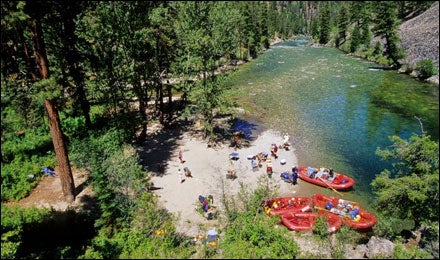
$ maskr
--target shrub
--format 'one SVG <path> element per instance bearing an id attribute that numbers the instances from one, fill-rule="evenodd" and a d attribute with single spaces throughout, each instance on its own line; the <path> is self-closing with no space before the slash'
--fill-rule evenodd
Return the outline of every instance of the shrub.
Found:
<path id="1" fill-rule="evenodd" d="M 278 218 L 270 218 L 263 214 L 249 214 L 249 212 L 240 212 L 237 217 L 224 231 L 225 235 L 224 236 L 219 244 L 221 250 L 224 258 L 250 258 L 254 259 L 269 258 L 276 258 L 280 259 L 287 258 L 296 258 L 299 254 L 299 247 L 297 243 L 292 240 L 291 236 L 286 233 L 290 232 L 283 228 L 273 228 L 279 220 Z"/>
<path id="2" fill-rule="evenodd" d="M 322 239 L 328 236 L 329 232 L 328 231 L 328 226 L 327 222 L 324 217 L 319 215 L 316 219 L 316 223 L 314 229 L 313 228 L 313 233 L 317 235 Z"/>
<path id="3" fill-rule="evenodd" d="M 1 240 L 1 259 L 13 259 L 17 258 L 17 253 L 19 249 L 22 242 L 22 237 L 25 225 L 41 222 L 47 217 L 50 212 L 46 209 L 26 208 L 22 208 L 15 206 L 10 207 L 3 204 L 1 206 L 1 225 L 2 229 Z"/>
<path id="4" fill-rule="evenodd" d="M 409 244 L 405 245 L 400 243 L 398 243 L 395 248 L 393 258 L 396 259 L 433 259 L 433 256 L 431 255 L 427 252 L 421 249 L 414 245 Z"/>
<path id="5" fill-rule="evenodd" d="M 47 166 L 54 166 L 56 162 L 56 158 L 51 154 L 42 157 L 34 156 L 30 159 L 24 159 L 21 157 L 16 157 L 10 164 L 1 164 L 1 176 L 2 180 L 1 187 L 1 197 L 2 201 L 12 201 L 19 200 L 27 196 L 37 184 L 43 174 L 42 171 L 42 167 Z"/>
<path id="6" fill-rule="evenodd" d="M 416 69 L 420 72 L 419 77 L 423 79 L 426 79 L 432 76 L 437 74 L 438 72 L 433 61 L 429 59 L 425 59 L 420 61 L 419 61 L 416 66 Z"/>

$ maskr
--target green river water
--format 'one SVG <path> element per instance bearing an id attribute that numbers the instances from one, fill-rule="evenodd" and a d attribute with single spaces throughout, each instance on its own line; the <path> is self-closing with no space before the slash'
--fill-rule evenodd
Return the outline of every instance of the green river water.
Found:
<path id="1" fill-rule="evenodd" d="M 259 131 L 269 128 L 288 133 L 300 166 L 321 166 L 332 167 L 335 171 L 344 173 L 354 178 L 356 182 L 354 189 L 343 193 L 344 198 L 359 201 L 369 205 L 372 192 L 370 184 L 374 177 L 384 169 L 391 167 L 391 163 L 383 161 L 374 153 L 378 147 L 383 149 L 391 144 L 388 136 L 397 135 L 406 139 L 413 133 L 421 134 L 421 126 L 415 116 L 421 119 L 423 128 L 433 139 L 438 140 L 438 119 L 439 113 L 438 88 L 432 84 L 420 82 L 409 76 L 368 61 L 348 55 L 334 48 L 306 46 L 307 39 L 303 38 L 295 41 L 284 42 L 273 46 L 258 58 L 239 67 L 238 71 L 233 74 L 230 84 L 240 89 L 240 101 L 257 119 L 251 117 L 243 119 L 258 124 Z M 318 192 L 334 196 L 338 195 L 329 189 L 321 188 L 301 181 L 298 185 L 307 185 L 310 194 Z"/>

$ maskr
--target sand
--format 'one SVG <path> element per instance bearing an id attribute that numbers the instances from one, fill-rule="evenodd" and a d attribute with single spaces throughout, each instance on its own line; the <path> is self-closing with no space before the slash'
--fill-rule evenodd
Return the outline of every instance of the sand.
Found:
<path id="1" fill-rule="evenodd" d="M 261 133 L 251 142 L 249 147 L 236 148 L 230 147 L 230 142 L 225 142 L 214 147 L 207 147 L 207 142 L 201 138 L 193 135 L 189 132 L 183 132 L 171 152 L 170 160 L 166 162 L 167 166 L 163 175 L 152 177 L 153 185 L 162 189 L 152 191 L 159 196 L 159 203 L 177 216 L 177 231 L 190 236 L 195 236 L 203 231 L 200 226 L 218 225 L 214 220 L 208 220 L 196 210 L 200 203 L 198 199 L 199 195 L 205 196 L 212 195 L 214 199 L 214 204 L 220 214 L 223 212 L 222 197 L 223 192 L 230 196 L 238 193 L 240 189 L 240 183 L 244 184 L 247 189 L 252 190 L 256 188 L 260 178 L 268 178 L 266 171 L 266 162 L 262 162 L 262 168 L 253 169 L 248 156 L 255 155 L 259 152 L 266 152 L 270 155 L 271 143 L 279 145 L 283 143 L 283 134 L 272 130 L 268 130 Z M 283 181 L 280 177 L 280 173 L 286 171 L 290 172 L 292 167 L 298 163 L 294 151 L 294 146 L 290 145 L 290 150 L 278 149 L 278 160 L 272 157 L 273 173 L 271 180 L 274 189 L 278 189 L 278 194 L 290 196 L 300 192 L 301 185 L 293 185 Z M 193 177 L 184 177 L 184 182 L 180 184 L 178 176 L 178 168 L 183 171 L 183 167 L 189 167 Z M 231 166 L 235 167 L 237 178 L 233 180 L 226 178 L 226 173 Z M 229 156 L 231 152 L 236 152 L 240 155 L 238 161 L 230 160 Z M 181 163 L 178 157 L 179 150 L 182 150 L 184 163 Z M 283 166 L 280 162 L 283 158 L 286 162 Z"/>

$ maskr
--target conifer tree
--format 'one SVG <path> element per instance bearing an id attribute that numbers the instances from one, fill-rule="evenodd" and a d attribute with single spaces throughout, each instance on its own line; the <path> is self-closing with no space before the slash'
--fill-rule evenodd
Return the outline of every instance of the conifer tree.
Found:
<path id="1" fill-rule="evenodd" d="M 386 40 L 384 54 L 390 59 L 393 66 L 400 67 L 399 59 L 401 59 L 405 57 L 404 49 L 399 46 L 400 40 L 398 33 L 398 27 L 399 23 L 398 16 L 398 6 L 396 2 L 380 1 L 374 7 L 375 14 L 373 18 L 373 22 L 374 26 L 372 30 L 376 36 L 380 36 Z"/>

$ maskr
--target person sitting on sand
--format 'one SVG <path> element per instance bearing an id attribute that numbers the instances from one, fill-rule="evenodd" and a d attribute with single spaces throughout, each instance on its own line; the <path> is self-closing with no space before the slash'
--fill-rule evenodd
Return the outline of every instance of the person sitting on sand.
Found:
<path id="1" fill-rule="evenodd" d="M 193 177 L 191 172 L 188 167 L 184 167 L 184 172 L 186 177 Z"/>
<path id="2" fill-rule="evenodd" d="M 231 167 L 227 172 L 226 177 L 230 179 L 235 179 L 237 177 L 235 171 L 235 169 Z"/>
<path id="3" fill-rule="evenodd" d="M 239 134 L 240 134 L 239 132 L 235 132 L 233 135 L 232 141 L 232 145 L 234 148 L 235 151 L 238 147 L 239 149 Z"/>
<path id="4" fill-rule="evenodd" d="M 259 152 L 256 156 L 256 157 L 258 161 L 258 167 L 260 167 L 261 169 L 262 165 L 263 156 L 261 152 Z"/>
<path id="5" fill-rule="evenodd" d="M 278 148 L 276 144 L 272 144 L 271 151 L 271 155 L 276 159 L 278 158 L 277 153 Z"/>

